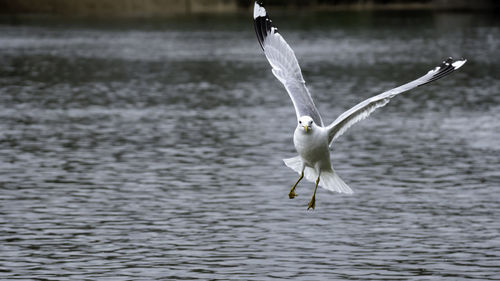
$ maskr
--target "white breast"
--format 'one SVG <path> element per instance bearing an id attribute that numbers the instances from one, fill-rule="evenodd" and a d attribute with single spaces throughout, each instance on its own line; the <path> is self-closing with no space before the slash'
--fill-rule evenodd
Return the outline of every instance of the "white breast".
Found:
<path id="1" fill-rule="evenodd" d="M 294 133 L 294 144 L 297 151 L 307 166 L 315 168 L 326 167 L 331 167 L 329 154 L 328 143 L 328 134 L 326 130 L 321 127 L 315 126 L 310 133 L 306 133 L 301 127 L 297 127 Z"/>

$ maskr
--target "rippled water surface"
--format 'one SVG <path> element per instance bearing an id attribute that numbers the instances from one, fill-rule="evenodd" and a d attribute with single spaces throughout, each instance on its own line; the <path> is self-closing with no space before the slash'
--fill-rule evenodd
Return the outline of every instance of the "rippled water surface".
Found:
<path id="1" fill-rule="evenodd" d="M 394 13 L 342 13 L 307 15 L 276 14 L 275 22 L 296 53 L 311 91 L 326 123 L 363 99 L 424 74 L 448 56 L 465 57 L 470 61 L 459 71 L 442 80 L 397 97 L 391 103 L 351 129 L 336 145 L 331 158 L 340 175 L 356 192 L 349 196 L 318 190 L 316 211 L 305 211 L 314 186 L 305 180 L 298 186 L 298 198 L 289 201 L 287 194 L 298 175 L 284 166 L 281 159 L 294 156 L 292 134 L 296 123 L 293 108 L 282 86 L 275 80 L 254 36 L 251 15 L 146 21 L 67 21 L 33 18 L 1 18 L 0 34 L 0 279 L 75 280 L 194 280 L 260 280 L 286 278 L 297 280 L 496 280 L 500 275 L 500 24 L 492 15 L 472 14 Z"/>

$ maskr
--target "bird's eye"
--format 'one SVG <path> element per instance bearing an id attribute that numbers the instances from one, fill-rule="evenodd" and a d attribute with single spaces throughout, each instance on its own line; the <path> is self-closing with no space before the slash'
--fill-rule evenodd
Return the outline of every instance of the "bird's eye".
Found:
<path id="1" fill-rule="evenodd" d="M 300 122 L 299 120 L 299 124 L 302 124 L 301 120 Z"/>

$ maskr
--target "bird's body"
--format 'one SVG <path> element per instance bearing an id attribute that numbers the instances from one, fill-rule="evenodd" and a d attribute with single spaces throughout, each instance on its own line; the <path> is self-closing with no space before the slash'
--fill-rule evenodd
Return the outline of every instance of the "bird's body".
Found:
<path id="1" fill-rule="evenodd" d="M 329 149 L 335 140 L 354 124 L 367 117 L 376 109 L 385 105 L 394 97 L 399 94 L 442 78 L 462 66 L 466 61 L 465 59 L 457 60 L 449 58 L 420 78 L 393 89 L 387 91 L 361 102 L 345 112 L 329 125 L 325 126 L 306 86 L 298 62 L 292 49 L 278 32 L 277 28 L 272 25 L 264 7 L 255 2 L 253 15 L 254 19 L 254 25 L 258 40 L 272 68 L 272 74 L 283 84 L 289 95 L 295 108 L 298 123 L 294 133 L 293 141 L 299 156 L 283 160 L 286 165 L 300 174 L 299 179 L 292 188 L 289 194 L 290 199 L 296 197 L 295 188 L 304 176 L 307 180 L 317 183 L 308 208 L 315 208 L 315 196 L 318 185 L 328 190 L 343 193 L 352 193 L 352 191 L 337 174 L 331 165 Z"/>
<path id="2" fill-rule="evenodd" d="M 326 129 L 318 126 L 313 123 L 313 127 L 307 132 L 299 126 L 295 130 L 293 139 L 294 145 L 305 166 L 316 169 L 326 169 L 331 168 L 328 140 L 328 133 Z"/>
<path id="3" fill-rule="evenodd" d="M 328 190 L 346 193 L 352 193 L 352 191 L 342 180 L 333 169 L 330 158 L 329 147 L 329 136 L 328 129 L 324 127 L 316 125 L 311 117 L 307 116 L 303 116 L 298 120 L 298 125 L 295 130 L 293 139 L 294 145 L 299 155 L 296 157 L 284 159 L 286 165 L 300 174 L 301 176 L 290 192 L 289 197 L 293 199 L 296 195 L 294 191 L 297 184 L 304 176 L 311 181 L 316 181 L 316 185 L 312 200 L 309 204 L 309 208 L 314 208 L 315 204 L 315 195 L 318 184 Z"/>

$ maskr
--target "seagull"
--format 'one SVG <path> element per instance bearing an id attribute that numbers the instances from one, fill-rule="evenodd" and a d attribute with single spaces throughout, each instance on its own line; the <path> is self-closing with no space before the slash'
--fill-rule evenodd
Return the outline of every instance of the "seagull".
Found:
<path id="1" fill-rule="evenodd" d="M 253 13 L 254 25 L 258 41 L 264 53 L 272 68 L 272 74 L 283 84 L 291 99 L 295 109 L 298 123 L 293 136 L 294 145 L 299 155 L 295 157 L 283 160 L 288 167 L 297 172 L 300 176 L 289 192 L 289 198 L 293 199 L 296 195 L 295 190 L 297 185 L 304 177 L 308 180 L 315 183 L 315 188 L 311 199 L 308 205 L 308 210 L 315 207 L 315 198 L 318 185 L 328 190 L 341 193 L 352 194 L 352 190 L 338 175 L 332 167 L 329 149 L 333 147 L 333 142 L 339 138 L 351 126 L 369 116 L 376 109 L 384 106 L 396 95 L 437 80 L 451 73 L 462 66 L 467 61 L 463 59 L 455 60 L 450 57 L 423 76 L 410 82 L 372 97 L 361 102 L 340 115 L 337 119 L 327 126 L 325 126 L 319 113 L 306 86 L 295 53 L 280 34 L 267 15 L 265 8 L 256 1 Z"/>

